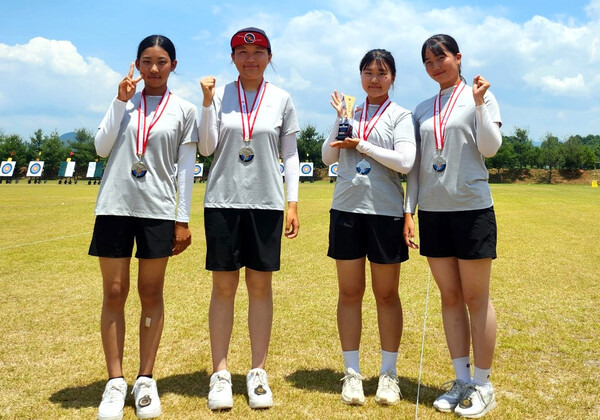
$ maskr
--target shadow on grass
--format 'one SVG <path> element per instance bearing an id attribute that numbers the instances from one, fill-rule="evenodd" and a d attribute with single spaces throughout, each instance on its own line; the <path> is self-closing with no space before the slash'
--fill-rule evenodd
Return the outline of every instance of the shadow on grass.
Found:
<path id="1" fill-rule="evenodd" d="M 193 373 L 175 375 L 157 379 L 157 387 L 160 395 L 169 394 L 169 393 L 191 397 L 206 398 L 208 394 L 209 387 L 210 375 L 207 371 L 198 371 Z M 96 407 L 100 402 L 106 383 L 105 381 L 97 381 L 88 385 L 65 388 L 56 392 L 50 396 L 49 401 L 55 404 L 59 404 L 64 408 L 76 409 L 90 407 Z M 234 395 L 246 395 L 246 376 L 239 374 L 233 374 L 232 379 L 233 391 Z M 129 383 L 126 405 L 133 405 L 134 403 L 131 394 L 133 383 Z"/>
<path id="2" fill-rule="evenodd" d="M 319 370 L 300 370 L 288 375 L 285 379 L 297 388 L 309 391 L 336 394 L 341 393 L 341 379 L 344 375 L 340 372 L 335 371 L 331 369 L 321 369 Z M 399 376 L 399 385 L 404 400 L 416 403 L 418 384 L 416 379 Z M 433 387 L 421 384 L 419 400 L 420 404 L 431 405 L 435 399 L 445 391 L 438 387 Z M 379 377 L 370 377 L 363 380 L 363 387 L 366 397 L 376 395 Z"/>

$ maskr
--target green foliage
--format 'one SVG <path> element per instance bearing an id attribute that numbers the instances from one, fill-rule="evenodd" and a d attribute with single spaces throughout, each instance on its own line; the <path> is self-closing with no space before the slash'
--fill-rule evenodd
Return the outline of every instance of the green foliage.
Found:
<path id="1" fill-rule="evenodd" d="M 47 177 L 57 177 L 60 162 L 66 160 L 69 151 L 69 147 L 64 145 L 56 131 L 47 136 L 44 136 L 44 140 L 42 144 L 40 160 L 44 160 L 44 175 Z"/>
<path id="2" fill-rule="evenodd" d="M 322 161 L 321 147 L 325 140 L 323 135 L 318 133 L 315 126 L 309 124 L 299 132 L 297 139 L 297 143 L 300 162 L 308 161 L 313 162 L 315 168 L 324 168 L 325 166 Z"/>
<path id="3" fill-rule="evenodd" d="M 545 139 L 542 143 L 540 147 L 540 163 L 549 169 L 549 182 L 551 181 L 552 175 L 552 169 L 558 168 L 562 165 L 564 161 L 564 157 L 562 145 L 557 137 L 553 136 L 549 133 L 547 134 Z"/>
<path id="4" fill-rule="evenodd" d="M 97 155 L 94 143 L 94 136 L 92 132 L 84 128 L 75 129 L 75 140 L 69 142 L 69 146 L 73 154 L 72 159 L 77 162 L 76 169 L 76 173 L 82 177 L 87 171 L 88 163 L 100 158 Z M 107 159 L 101 159 L 105 161 Z"/>
<path id="5" fill-rule="evenodd" d="M 10 157 L 14 161 L 20 166 L 26 161 L 27 157 L 27 149 L 20 136 L 15 134 L 9 135 L 0 134 L 0 160 L 6 160 Z"/>

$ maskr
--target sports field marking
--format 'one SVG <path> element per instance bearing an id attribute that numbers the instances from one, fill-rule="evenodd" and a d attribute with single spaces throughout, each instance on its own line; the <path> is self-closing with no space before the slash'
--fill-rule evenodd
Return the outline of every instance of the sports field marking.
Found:
<path id="1" fill-rule="evenodd" d="M 0 251 L 5 250 L 17 248 L 26 246 L 55 241 L 60 240 L 67 239 L 84 235 L 89 235 L 93 232 L 89 231 L 91 232 L 86 232 L 78 234 L 65 236 L 54 238 L 43 240 L 36 241 L 22 244 L 13 245 L 5 247 L 0 247 Z"/>

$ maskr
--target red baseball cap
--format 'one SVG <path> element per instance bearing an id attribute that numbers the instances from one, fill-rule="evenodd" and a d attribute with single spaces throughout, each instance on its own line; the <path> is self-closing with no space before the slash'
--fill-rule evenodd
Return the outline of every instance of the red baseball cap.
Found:
<path id="1" fill-rule="evenodd" d="M 238 30 L 233 36 L 230 43 L 232 50 L 237 46 L 247 44 L 251 44 L 258 45 L 264 47 L 268 49 L 269 53 L 271 53 L 271 47 L 270 42 L 265 32 L 258 28 L 252 27 L 248 27 Z"/>

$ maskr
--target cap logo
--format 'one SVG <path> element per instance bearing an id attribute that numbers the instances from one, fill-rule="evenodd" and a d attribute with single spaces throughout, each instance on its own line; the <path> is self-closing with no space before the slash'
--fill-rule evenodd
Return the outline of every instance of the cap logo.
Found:
<path id="1" fill-rule="evenodd" d="M 244 36 L 244 41 L 247 43 L 254 43 L 255 41 L 255 35 L 252 33 L 246 33 Z"/>

